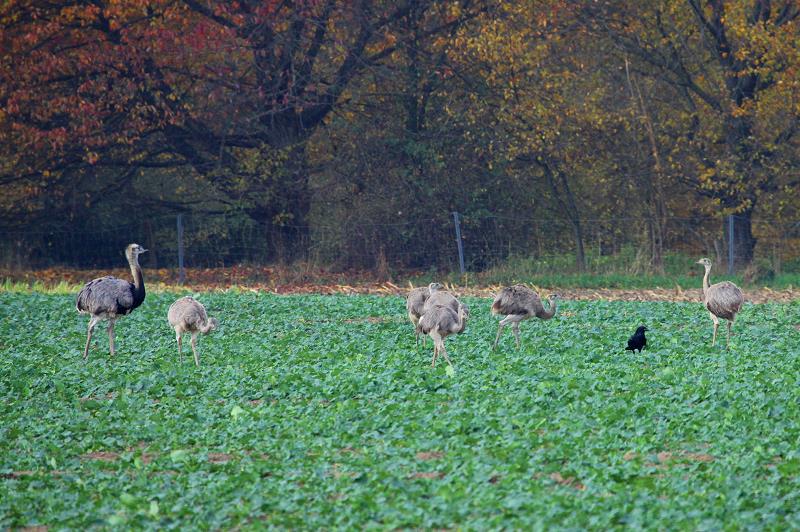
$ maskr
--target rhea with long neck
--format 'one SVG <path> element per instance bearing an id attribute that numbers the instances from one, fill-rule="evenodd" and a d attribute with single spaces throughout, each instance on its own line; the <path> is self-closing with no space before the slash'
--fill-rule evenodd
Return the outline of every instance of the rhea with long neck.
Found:
<path id="1" fill-rule="evenodd" d="M 125 255 L 132 273 L 133 283 L 110 276 L 101 277 L 88 282 L 79 292 L 76 298 L 76 309 L 81 313 L 92 314 L 88 327 L 86 344 L 84 350 L 84 360 L 88 359 L 88 353 L 93 331 L 98 322 L 102 320 L 109 320 L 108 331 L 111 356 L 115 354 L 114 337 L 114 326 L 116 319 L 129 314 L 135 309 L 142 304 L 145 298 L 145 290 L 141 268 L 138 261 L 138 256 L 148 250 L 137 244 L 129 244 L 125 250 Z"/>
<path id="2" fill-rule="evenodd" d="M 127 247 L 125 252 L 129 265 L 133 279 L 133 305 L 129 311 L 134 309 L 141 305 L 145 298 L 146 294 L 142 271 L 138 258 L 140 252 L 133 243 Z"/>

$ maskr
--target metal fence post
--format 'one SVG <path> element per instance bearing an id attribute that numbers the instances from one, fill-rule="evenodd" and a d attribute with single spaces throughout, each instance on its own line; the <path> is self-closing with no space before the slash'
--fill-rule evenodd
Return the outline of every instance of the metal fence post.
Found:
<path id="1" fill-rule="evenodd" d="M 734 215 L 730 214 L 732 215 L 728 215 L 728 275 L 733 275 L 734 271 Z"/>
<path id="2" fill-rule="evenodd" d="M 177 214 L 177 233 L 179 277 L 179 284 L 183 285 L 185 281 L 184 255 L 183 236 L 183 225 L 182 214 Z"/>
<path id="3" fill-rule="evenodd" d="M 462 237 L 461 236 L 460 221 L 458 212 L 453 212 L 456 236 L 459 258 L 460 273 L 465 275 L 465 267 L 464 258 Z"/>

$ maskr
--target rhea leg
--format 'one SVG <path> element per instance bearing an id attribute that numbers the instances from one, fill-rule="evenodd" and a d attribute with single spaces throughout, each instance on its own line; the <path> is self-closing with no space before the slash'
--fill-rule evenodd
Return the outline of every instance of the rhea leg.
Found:
<path id="1" fill-rule="evenodd" d="M 176 338 L 178 349 L 180 363 L 182 363 L 182 333 L 177 330 L 176 328 Z"/>
<path id="2" fill-rule="evenodd" d="M 507 318 L 505 319 L 504 319 L 499 322 L 498 330 L 495 341 L 493 345 L 492 350 L 495 350 L 497 346 L 505 326 L 505 322 Z"/>
<path id="3" fill-rule="evenodd" d="M 718 319 L 714 314 L 710 313 L 710 316 L 714 324 L 713 329 L 712 343 L 712 347 L 715 345 L 718 327 L 719 325 L 719 321 Z"/>
<path id="4" fill-rule="evenodd" d="M 415 330 L 415 336 L 417 349 L 419 346 L 419 339 L 420 333 L 419 329 L 417 329 L 418 322 L 419 320 L 413 314 L 409 313 L 408 316 Z"/>
<path id="5" fill-rule="evenodd" d="M 115 322 L 114 318 L 109 320 L 108 330 L 110 350 L 110 355 L 113 357 L 115 354 L 114 331 L 114 326 Z"/>
<path id="6" fill-rule="evenodd" d="M 730 338 L 732 325 L 732 321 L 727 321 L 727 333 L 726 346 L 726 350 L 729 346 Z"/>
<path id="7" fill-rule="evenodd" d="M 92 335 L 94 329 L 100 318 L 96 316 L 92 316 L 89 321 L 88 328 L 87 339 L 84 352 L 83 359 L 87 361 L 89 348 Z"/>
<path id="8" fill-rule="evenodd" d="M 427 336 L 423 333 L 422 335 L 420 329 L 416 329 L 416 345 L 417 349 L 419 349 L 420 339 L 421 336 L 422 340 L 422 347 L 425 348 L 426 344 Z"/>
<path id="9" fill-rule="evenodd" d="M 512 326 L 512 330 L 516 340 L 516 344 L 518 351 L 520 348 L 520 339 L 519 326 L 519 322 L 514 322 Z"/>
<path id="10" fill-rule="evenodd" d="M 441 340 L 441 345 L 440 352 L 447 362 L 449 366 L 453 366 L 447 354 L 444 342 L 444 340 Z"/>
<path id="11" fill-rule="evenodd" d="M 435 367 L 435 362 L 440 350 L 441 337 L 433 330 L 430 334 L 434 344 L 434 350 L 431 367 Z"/>
<path id="12" fill-rule="evenodd" d="M 197 332 L 193 332 L 191 336 L 191 345 L 194 356 L 195 363 L 198 368 L 199 366 L 199 359 L 198 354 L 196 348 L 196 342 L 198 333 Z"/>

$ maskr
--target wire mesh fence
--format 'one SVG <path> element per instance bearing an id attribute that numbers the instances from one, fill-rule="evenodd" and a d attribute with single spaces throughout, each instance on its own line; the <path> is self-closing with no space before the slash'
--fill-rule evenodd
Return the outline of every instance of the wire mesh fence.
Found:
<path id="1" fill-rule="evenodd" d="M 666 218 L 660 221 L 659 238 L 653 239 L 653 219 L 630 217 L 573 220 L 509 217 L 485 213 L 440 213 L 427 219 L 389 220 L 377 223 L 345 222 L 333 224 L 291 225 L 258 224 L 246 216 L 192 213 L 147 217 L 135 222 L 85 229 L 66 226 L 58 230 L 30 230 L 8 232 L 0 244 L 0 260 L 7 269 L 35 269 L 53 266 L 76 268 L 110 268 L 124 265 L 123 249 L 129 242 L 138 242 L 150 250 L 145 262 L 149 268 L 211 268 L 238 265 L 263 265 L 300 260 L 321 266 L 343 269 L 459 271 L 479 272 L 517 259 L 535 259 L 543 270 L 579 269 L 578 241 L 584 249 L 584 268 L 590 271 L 610 262 L 624 263 L 632 271 L 647 271 L 658 254 L 668 263 L 670 255 L 709 256 L 718 264 L 727 266 L 731 260 L 738 271 L 746 262 L 731 246 L 730 220 L 724 217 Z M 755 262 L 776 272 L 800 272 L 800 221 L 760 220 L 752 221 L 752 235 L 755 242 Z"/>

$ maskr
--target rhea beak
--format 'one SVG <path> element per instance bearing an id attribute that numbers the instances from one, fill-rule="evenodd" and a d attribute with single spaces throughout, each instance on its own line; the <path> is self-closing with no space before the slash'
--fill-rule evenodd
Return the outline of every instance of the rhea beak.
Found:
<path id="1" fill-rule="evenodd" d="M 695 263 L 697 264 L 705 264 L 700 260 Z"/>
<path id="2" fill-rule="evenodd" d="M 146 252 L 149 250 L 142 248 L 141 248 L 139 252 L 142 253 Z"/>

